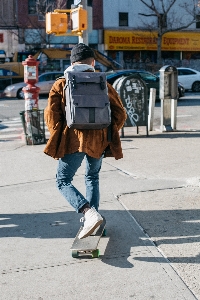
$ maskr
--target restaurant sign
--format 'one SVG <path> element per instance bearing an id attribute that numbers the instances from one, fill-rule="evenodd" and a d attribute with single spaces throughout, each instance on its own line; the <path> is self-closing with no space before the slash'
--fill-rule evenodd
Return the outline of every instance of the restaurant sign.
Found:
<path id="1" fill-rule="evenodd" d="M 106 30 L 104 34 L 104 38 L 105 50 L 157 50 L 157 32 L 135 31 L 114 31 Z M 163 35 L 162 40 L 162 51 L 200 51 L 200 34 L 193 32 L 171 32 Z"/>

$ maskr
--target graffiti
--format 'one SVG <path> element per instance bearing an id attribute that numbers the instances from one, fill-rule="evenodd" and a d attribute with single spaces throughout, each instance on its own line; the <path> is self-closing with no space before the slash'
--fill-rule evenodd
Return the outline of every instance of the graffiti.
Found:
<path id="1" fill-rule="evenodd" d="M 136 126 L 136 122 L 140 121 L 139 120 L 139 116 L 136 112 L 134 106 L 133 108 L 133 104 L 129 96 L 126 99 L 125 97 L 126 106 L 125 108 L 128 116 L 129 116 L 130 121 L 132 125 L 132 126 Z"/>
<path id="2" fill-rule="evenodd" d="M 123 87 L 121 91 L 121 96 L 124 103 L 124 106 L 128 115 L 127 126 L 132 126 L 145 125 L 145 113 L 144 113 L 146 101 L 145 96 L 145 89 L 143 81 L 141 81 L 141 79 L 136 78 L 132 78 L 130 79 L 124 79 L 123 82 Z"/>

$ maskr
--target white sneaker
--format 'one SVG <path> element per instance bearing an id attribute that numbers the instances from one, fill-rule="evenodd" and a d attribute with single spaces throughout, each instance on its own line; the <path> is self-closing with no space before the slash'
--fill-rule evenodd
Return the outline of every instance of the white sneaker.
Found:
<path id="1" fill-rule="evenodd" d="M 80 239 L 84 238 L 92 234 L 95 229 L 103 222 L 103 220 L 102 216 L 98 213 L 94 207 L 91 207 L 85 214 L 84 219 L 84 221 L 85 219 L 83 228 L 78 237 Z"/>

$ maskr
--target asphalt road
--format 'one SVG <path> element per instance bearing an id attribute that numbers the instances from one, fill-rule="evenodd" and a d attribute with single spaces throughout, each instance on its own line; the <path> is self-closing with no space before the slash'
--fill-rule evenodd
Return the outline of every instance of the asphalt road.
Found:
<path id="1" fill-rule="evenodd" d="M 14 118 L 19 117 L 19 112 L 25 110 L 25 107 L 24 100 L 20 100 L 16 98 L 0 98 L 0 120 L 6 120 Z M 39 109 L 44 109 L 47 104 L 47 97 L 41 97 L 39 100 Z"/>
<path id="2" fill-rule="evenodd" d="M 177 113 L 177 129 L 182 130 L 200 130 L 199 115 L 197 107 L 200 107 L 200 93 L 186 92 L 184 97 L 180 98 L 178 102 Z M 7 120 L 19 117 L 19 112 L 25 110 L 24 100 L 20 100 L 16 98 L 0 98 L 0 121 Z M 155 106 L 154 115 L 154 127 L 160 127 L 160 119 L 161 115 L 160 106 L 160 102 L 158 101 Z M 39 109 L 44 109 L 47 104 L 47 95 L 39 98 Z"/>

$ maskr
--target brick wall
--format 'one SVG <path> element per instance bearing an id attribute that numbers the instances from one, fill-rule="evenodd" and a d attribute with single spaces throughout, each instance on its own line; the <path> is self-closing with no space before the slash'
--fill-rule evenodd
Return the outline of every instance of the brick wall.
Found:
<path id="1" fill-rule="evenodd" d="M 18 0 L 17 17 L 17 22 L 19 27 L 26 28 L 44 28 L 45 26 L 45 22 L 43 21 L 38 21 L 38 15 L 32 15 L 28 14 L 28 0 Z"/>
<path id="2" fill-rule="evenodd" d="M 93 0 L 93 29 L 103 29 L 103 0 Z"/>

